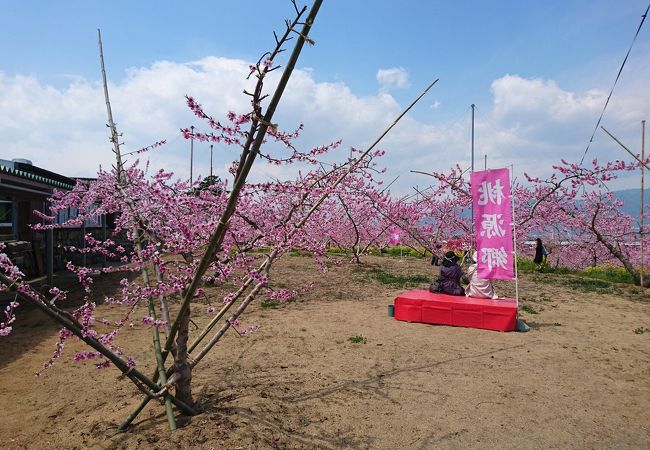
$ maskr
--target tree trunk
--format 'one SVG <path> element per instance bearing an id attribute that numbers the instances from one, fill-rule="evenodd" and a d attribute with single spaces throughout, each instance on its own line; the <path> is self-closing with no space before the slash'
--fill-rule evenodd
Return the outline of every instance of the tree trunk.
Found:
<path id="1" fill-rule="evenodd" d="M 591 228 L 595 235 L 598 241 L 602 243 L 610 252 L 611 254 L 621 262 L 626 270 L 631 274 L 634 279 L 636 284 L 640 286 L 641 282 L 640 272 L 636 269 L 629 259 L 618 249 L 608 241 L 605 238 L 596 228 L 595 222 L 595 218 L 598 211 L 595 213 L 592 222 Z M 644 280 L 644 287 L 650 287 L 650 280 Z"/>
<path id="2" fill-rule="evenodd" d="M 174 357 L 174 373 L 179 377 L 176 386 L 176 397 L 190 405 L 194 405 L 191 387 L 192 373 L 192 369 L 188 361 L 187 345 L 189 334 L 190 311 L 188 309 L 179 320 L 180 321 L 178 331 L 176 342 L 176 349 Z"/>

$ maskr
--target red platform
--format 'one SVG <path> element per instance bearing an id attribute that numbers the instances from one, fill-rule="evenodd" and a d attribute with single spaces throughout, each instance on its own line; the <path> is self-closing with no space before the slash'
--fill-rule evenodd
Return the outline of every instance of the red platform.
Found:
<path id="1" fill-rule="evenodd" d="M 514 331 L 516 326 L 517 305 L 515 299 L 507 298 L 496 300 L 458 296 L 453 296 L 421 290 L 411 290 L 396 297 L 394 303 L 394 319 L 402 321 L 415 322 L 456 326 L 476 328 L 500 331 Z"/>

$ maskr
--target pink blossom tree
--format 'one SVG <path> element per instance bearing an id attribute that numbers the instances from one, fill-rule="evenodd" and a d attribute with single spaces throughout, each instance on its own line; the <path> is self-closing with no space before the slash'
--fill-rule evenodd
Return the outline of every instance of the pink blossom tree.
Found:
<path id="1" fill-rule="evenodd" d="M 321 3 L 317 0 L 304 20 L 306 8 L 296 9 L 296 19 L 287 22 L 285 33 L 276 37 L 276 46 L 252 66 L 250 76 L 257 78 L 255 89 L 250 93 L 252 112 L 242 115 L 230 114 L 228 126 L 208 117 L 193 99 L 188 97 L 188 106 L 200 117 L 205 119 L 211 132 L 194 136 L 241 147 L 240 159 L 233 164 L 233 188 L 226 193 L 225 185 L 217 189 L 200 190 L 198 194 L 185 183 L 172 180 L 172 174 L 160 170 L 149 179 L 137 163 L 125 168 L 122 160 L 118 134 L 112 118 L 106 85 L 105 91 L 116 164 L 112 172 L 100 172 L 97 181 L 88 187 L 79 184 L 72 192 L 54 194 L 53 213 L 61 208 L 74 207 L 80 209 L 79 222 L 89 215 L 117 213 L 117 231 L 123 231 L 134 249 L 128 250 L 110 240 L 98 241 L 87 235 L 87 251 L 96 251 L 121 260 L 128 265 L 120 269 L 141 274 L 141 281 L 131 282 L 125 277 L 122 281 L 121 297 L 106 301 L 126 305 L 126 314 L 116 323 L 96 319 L 93 278 L 98 272 L 90 268 L 68 265 L 69 269 L 75 271 L 85 291 L 85 303 L 70 314 L 56 304 L 64 299 L 60 290 L 53 288 L 50 299 L 33 290 L 3 254 L 0 279 L 4 287 L 17 292 L 17 297 L 38 307 L 64 326 L 60 333 L 56 352 L 45 366 L 49 367 L 62 353 L 67 339 L 75 336 L 88 344 L 94 351 L 75 354 L 77 360 L 95 359 L 98 369 L 114 364 L 150 398 L 164 397 L 171 430 L 175 428 L 172 403 L 188 414 L 194 414 L 191 387 L 192 369 L 204 353 L 189 361 L 188 354 L 199 342 L 189 343 L 189 303 L 202 294 L 201 286 L 209 269 L 211 281 L 224 280 L 239 268 L 246 273 L 240 289 L 225 300 L 226 307 L 232 305 L 249 287 L 254 286 L 247 296 L 251 298 L 267 283 L 270 258 L 258 269 L 251 268 L 250 261 L 241 250 L 232 258 L 232 249 L 254 245 L 236 226 L 242 215 L 235 215 L 241 198 L 249 195 L 246 179 L 257 157 L 269 157 L 261 150 L 268 136 L 290 149 L 294 133 L 281 133 L 272 122 L 273 115 L 304 44 Z M 137 370 L 135 361 L 123 355 L 115 340 L 122 328 L 142 305 L 146 305 L 147 313 L 141 321 L 151 327 L 158 370 L 149 378 Z M 297 35 L 295 48 L 267 106 L 263 107 L 266 96 L 263 91 L 267 75 L 278 68 L 275 61 L 285 43 Z M 284 159 L 290 162 L 327 151 L 328 146 L 305 153 L 292 152 Z M 2 334 L 8 334 L 15 319 L 13 312 L 20 302 L 13 302 L 6 321 L 1 324 Z M 172 321 L 167 301 L 174 296 L 180 297 L 179 311 Z M 165 368 L 165 360 L 170 352 L 174 358 L 173 367 Z M 229 327 L 237 318 L 237 311 L 227 322 Z M 167 336 L 163 344 L 160 334 L 161 330 Z"/>

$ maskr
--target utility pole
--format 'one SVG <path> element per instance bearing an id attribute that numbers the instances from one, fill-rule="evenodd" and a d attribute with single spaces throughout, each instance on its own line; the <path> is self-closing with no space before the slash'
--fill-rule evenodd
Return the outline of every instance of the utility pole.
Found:
<path id="1" fill-rule="evenodd" d="M 475 105 L 471 104 L 472 113 L 471 118 L 471 172 L 474 172 L 474 127 L 475 109 Z"/>
<path id="2" fill-rule="evenodd" d="M 471 172 L 474 173 L 474 130 L 475 108 L 475 104 L 471 104 Z M 472 200 L 471 209 L 471 231 L 470 235 L 471 237 L 470 241 L 470 246 L 473 250 L 474 246 L 474 230 L 475 226 L 474 207 Z"/>
<path id="3" fill-rule="evenodd" d="M 191 136 L 190 157 L 190 186 L 193 182 L 193 151 L 194 131 L 194 127 L 193 125 L 190 127 L 191 131 Z"/>
<path id="4" fill-rule="evenodd" d="M 644 212 L 644 169 L 650 170 L 650 168 L 645 162 L 644 150 L 645 140 L 645 120 L 642 120 L 641 152 L 641 157 L 633 152 L 603 126 L 600 128 L 607 134 L 636 160 L 640 163 L 641 177 L 641 185 L 640 200 L 641 206 L 639 227 L 640 241 L 640 284 L 643 293 L 644 290 L 644 276 L 643 278 L 644 263 L 643 259 L 644 255 L 643 243 L 644 227 L 644 218 L 643 220 Z"/>
<path id="5" fill-rule="evenodd" d="M 640 274 L 640 283 L 643 294 L 644 290 L 644 246 L 643 242 L 644 234 L 644 167 L 640 166 L 641 174 L 641 181 L 640 204 L 640 256 L 641 267 Z M 641 145 L 641 160 L 645 162 L 645 153 L 644 149 L 645 145 L 645 120 L 642 120 Z"/>
<path id="6" fill-rule="evenodd" d="M 210 178 L 212 181 L 213 171 L 213 144 L 211 144 L 210 147 Z"/>

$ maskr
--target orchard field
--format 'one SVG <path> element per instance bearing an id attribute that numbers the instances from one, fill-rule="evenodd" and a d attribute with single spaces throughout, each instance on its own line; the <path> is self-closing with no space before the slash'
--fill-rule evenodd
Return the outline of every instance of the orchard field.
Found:
<path id="1" fill-rule="evenodd" d="M 127 136 L 114 122 L 101 37 L 98 32 L 104 104 L 113 159 L 95 174 L 49 189 L 36 210 L 24 211 L 35 255 L 45 247 L 41 273 L 52 274 L 55 250 L 62 269 L 48 286 L 32 281 L 4 242 L 0 242 L 0 292 L 3 314 L 0 318 L 0 447 L 14 449 L 53 448 L 186 448 L 225 449 L 289 448 L 416 449 L 441 448 L 648 448 L 650 435 L 650 304 L 644 290 L 650 288 L 647 222 L 650 209 L 642 204 L 637 218 L 624 211 L 624 201 L 614 195 L 617 180 L 650 168 L 650 157 L 614 154 L 600 160 L 584 151 L 579 162 L 556 153 L 541 158 L 548 167 L 526 166 L 539 173 L 516 173 L 517 158 L 497 159 L 499 167 L 474 171 L 474 103 L 472 107 L 472 159 L 443 167 L 411 161 L 414 169 L 400 174 L 391 173 L 391 158 L 402 158 L 404 148 L 384 149 L 382 140 L 396 127 L 407 126 L 408 140 L 427 142 L 409 118 L 399 123 L 438 82 L 434 78 L 412 102 L 381 114 L 381 129 L 357 142 L 341 142 L 338 129 L 328 130 L 324 142 L 303 142 L 303 123 L 277 123 L 276 109 L 304 104 L 318 109 L 319 98 L 296 98 L 295 72 L 304 50 L 316 44 L 310 35 L 323 1 L 315 0 L 310 7 L 291 2 L 290 14 L 256 62 L 238 65 L 244 107 L 228 102 L 231 92 L 199 98 L 207 92 L 188 84 L 184 97 L 170 100 L 187 105 L 189 123 L 173 123 L 176 135 L 131 152 L 123 146 Z M 509 333 L 398 322 L 387 316 L 395 295 L 412 288 L 426 288 L 438 269 L 428 264 L 433 255 L 455 259 L 451 253 L 476 256 L 480 278 L 512 280 L 519 261 L 525 269 L 520 277 L 520 314 L 530 327 L 529 333 Z M 158 157 L 178 139 L 190 143 L 189 177 L 173 173 L 178 166 Z M 193 144 L 210 146 L 210 176 L 193 175 Z M 54 244 L 55 229 L 79 230 L 79 241 Z M 401 175 L 414 182 L 414 192 L 389 189 Z M 500 296 L 515 296 L 514 281 L 495 282 Z M 212 174 L 212 147 L 217 144 L 222 170 Z M 1 197 L 6 217 L 18 203 Z M 603 269 L 605 281 L 582 276 Z M 512 141 L 519 158 L 531 150 Z M 30 181 L 36 175 L 18 170 L 15 175 Z"/>
<path id="2" fill-rule="evenodd" d="M 121 379 L 116 369 L 96 370 L 91 362 L 79 363 L 63 357 L 39 378 L 32 376 L 51 355 L 59 327 L 34 308 L 21 311 L 14 332 L 4 340 L 0 352 L 0 407 L 3 412 L 0 440 L 9 449 L 56 448 L 199 448 L 203 449 L 306 448 L 394 449 L 461 448 L 647 448 L 650 436 L 650 306 L 638 287 L 564 275 L 525 272 L 521 276 L 521 316 L 532 329 L 525 334 L 397 322 L 387 316 L 387 308 L 396 294 L 413 287 L 426 287 L 435 270 L 427 259 L 369 256 L 362 265 L 328 263 L 328 272 L 319 272 L 311 257 L 288 255 L 274 268 L 274 288 L 314 283 L 313 288 L 286 303 L 265 302 L 252 305 L 244 325 L 260 327 L 253 333 L 240 337 L 232 328 L 193 378 L 198 416 L 178 420 L 179 429 L 170 435 L 163 407 L 152 402 L 124 434 L 115 429 L 138 403 L 138 389 Z M 144 361 L 152 345 L 149 333 L 138 333 L 139 323 L 122 333 L 124 351 Z M 99 277 L 94 288 L 110 296 L 115 285 L 114 274 Z M 210 319 L 204 303 L 192 305 L 192 318 L 200 327 Z M 96 315 L 116 320 L 121 314 L 116 306 L 99 305 Z M 514 295 L 514 283 L 506 282 L 496 285 L 500 295 Z M 82 300 L 82 290 L 78 287 L 70 295 L 71 305 Z M 84 349 L 78 341 L 69 343 L 69 354 Z M 211 295 L 222 295 L 227 291 L 209 287 Z M 149 360 L 145 372 L 154 368 Z"/>

